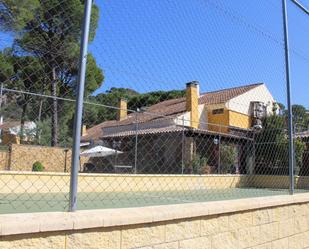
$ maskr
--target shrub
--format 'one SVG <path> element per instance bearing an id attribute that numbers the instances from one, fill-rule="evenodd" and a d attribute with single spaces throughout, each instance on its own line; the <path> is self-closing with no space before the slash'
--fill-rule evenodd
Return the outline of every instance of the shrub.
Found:
<path id="1" fill-rule="evenodd" d="M 233 173 L 233 170 L 235 162 L 237 159 L 237 150 L 235 146 L 222 144 L 220 148 L 220 156 L 221 172 L 219 172 L 224 174 L 228 173 Z"/>
<path id="2" fill-rule="evenodd" d="M 207 174 L 211 173 L 208 164 L 208 159 L 205 157 L 199 156 L 201 155 L 196 154 L 192 161 L 191 162 L 191 167 L 194 174 Z"/>
<path id="3" fill-rule="evenodd" d="M 42 163 L 38 161 L 37 161 L 33 164 L 32 169 L 32 171 L 37 172 L 39 172 L 44 171 L 44 167 Z"/>

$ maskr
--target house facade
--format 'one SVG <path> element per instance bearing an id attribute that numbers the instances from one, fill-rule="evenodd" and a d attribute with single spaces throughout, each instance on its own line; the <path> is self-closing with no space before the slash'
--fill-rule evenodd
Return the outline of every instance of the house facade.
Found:
<path id="1" fill-rule="evenodd" d="M 167 100 L 151 106 L 144 111 L 128 114 L 126 100 L 119 100 L 118 120 L 108 121 L 100 124 L 87 130 L 87 135 L 83 137 L 83 141 L 94 141 L 102 143 L 106 146 L 120 150 L 125 153 L 112 161 L 102 157 L 96 164 L 101 165 L 100 172 L 112 171 L 112 165 L 126 165 L 134 173 L 219 173 L 223 172 L 233 173 L 250 172 L 254 162 L 252 148 L 252 135 L 255 129 L 261 129 L 261 118 L 272 113 L 276 108 L 274 99 L 264 83 L 254 84 L 200 94 L 198 82 L 191 82 L 186 84 L 186 96 L 182 98 Z M 109 169 L 104 169 L 104 165 L 110 165 Z"/>

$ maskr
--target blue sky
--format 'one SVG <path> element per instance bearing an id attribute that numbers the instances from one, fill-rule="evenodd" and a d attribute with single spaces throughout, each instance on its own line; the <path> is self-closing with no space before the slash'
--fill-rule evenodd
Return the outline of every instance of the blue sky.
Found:
<path id="1" fill-rule="evenodd" d="M 257 82 L 265 82 L 276 99 L 281 102 L 286 103 L 285 84 L 285 73 L 282 20 L 282 9 L 280 0 L 190 0 L 162 0 L 158 1 L 140 0 L 128 0 L 107 1 L 97 0 L 101 13 L 96 39 L 90 47 L 99 64 L 104 70 L 106 78 L 104 84 L 97 92 L 103 91 L 112 87 L 128 87 L 143 92 L 158 90 L 183 89 L 186 82 L 193 80 L 199 80 L 202 91 L 209 91 Z M 292 53 L 291 58 L 293 93 L 293 101 L 309 107 L 308 87 L 309 65 L 309 18 L 289 2 L 290 40 Z M 303 4 L 309 4 L 309 0 L 303 0 Z"/>
<path id="2" fill-rule="evenodd" d="M 112 87 L 125 87 L 134 89 L 140 92 L 145 92 L 159 90 L 183 89 L 187 81 L 199 80 L 202 92 L 259 82 L 265 82 L 277 101 L 286 103 L 285 73 L 281 0 L 160 0 L 156 1 L 144 0 L 95 0 L 100 8 L 100 19 L 96 37 L 90 48 L 100 67 L 104 70 L 105 80 L 102 86 L 96 93 L 102 92 Z M 302 104 L 309 108 L 308 86 L 309 72 L 309 17 L 302 13 L 292 2 L 288 0 L 289 28 L 290 36 L 293 103 Z M 0 42 L 0 47 L 9 46 L 11 41 L 11 37 L 2 35 Z M 300 0 L 303 4 L 309 7 L 309 0 Z"/>

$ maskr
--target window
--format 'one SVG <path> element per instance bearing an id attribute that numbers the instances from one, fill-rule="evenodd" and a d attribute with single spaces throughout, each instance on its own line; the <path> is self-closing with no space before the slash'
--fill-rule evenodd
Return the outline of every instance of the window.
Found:
<path id="1" fill-rule="evenodd" d="M 218 109 L 216 109 L 212 110 L 212 114 L 216 115 L 217 114 L 223 114 L 224 113 L 224 109 L 222 108 Z"/>

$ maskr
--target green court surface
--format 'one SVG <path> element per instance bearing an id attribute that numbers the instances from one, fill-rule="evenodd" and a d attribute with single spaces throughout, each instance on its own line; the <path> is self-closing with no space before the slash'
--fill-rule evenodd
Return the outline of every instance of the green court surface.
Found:
<path id="1" fill-rule="evenodd" d="M 238 188 L 216 190 L 214 189 L 203 189 L 188 191 L 149 192 L 102 192 L 78 193 L 78 210 L 95 209 L 118 208 L 174 204 L 212 201 L 227 200 L 245 198 L 281 195 L 287 195 L 289 190 L 283 189 L 277 190 L 271 189 Z M 0 194 L 0 214 L 11 213 L 27 213 L 36 212 L 59 211 L 66 211 L 68 208 L 68 198 L 70 196 L 66 193 L 27 193 L 17 194 L 12 193 L 8 194 Z M 306 192 L 303 190 L 298 190 L 295 192 Z"/>

